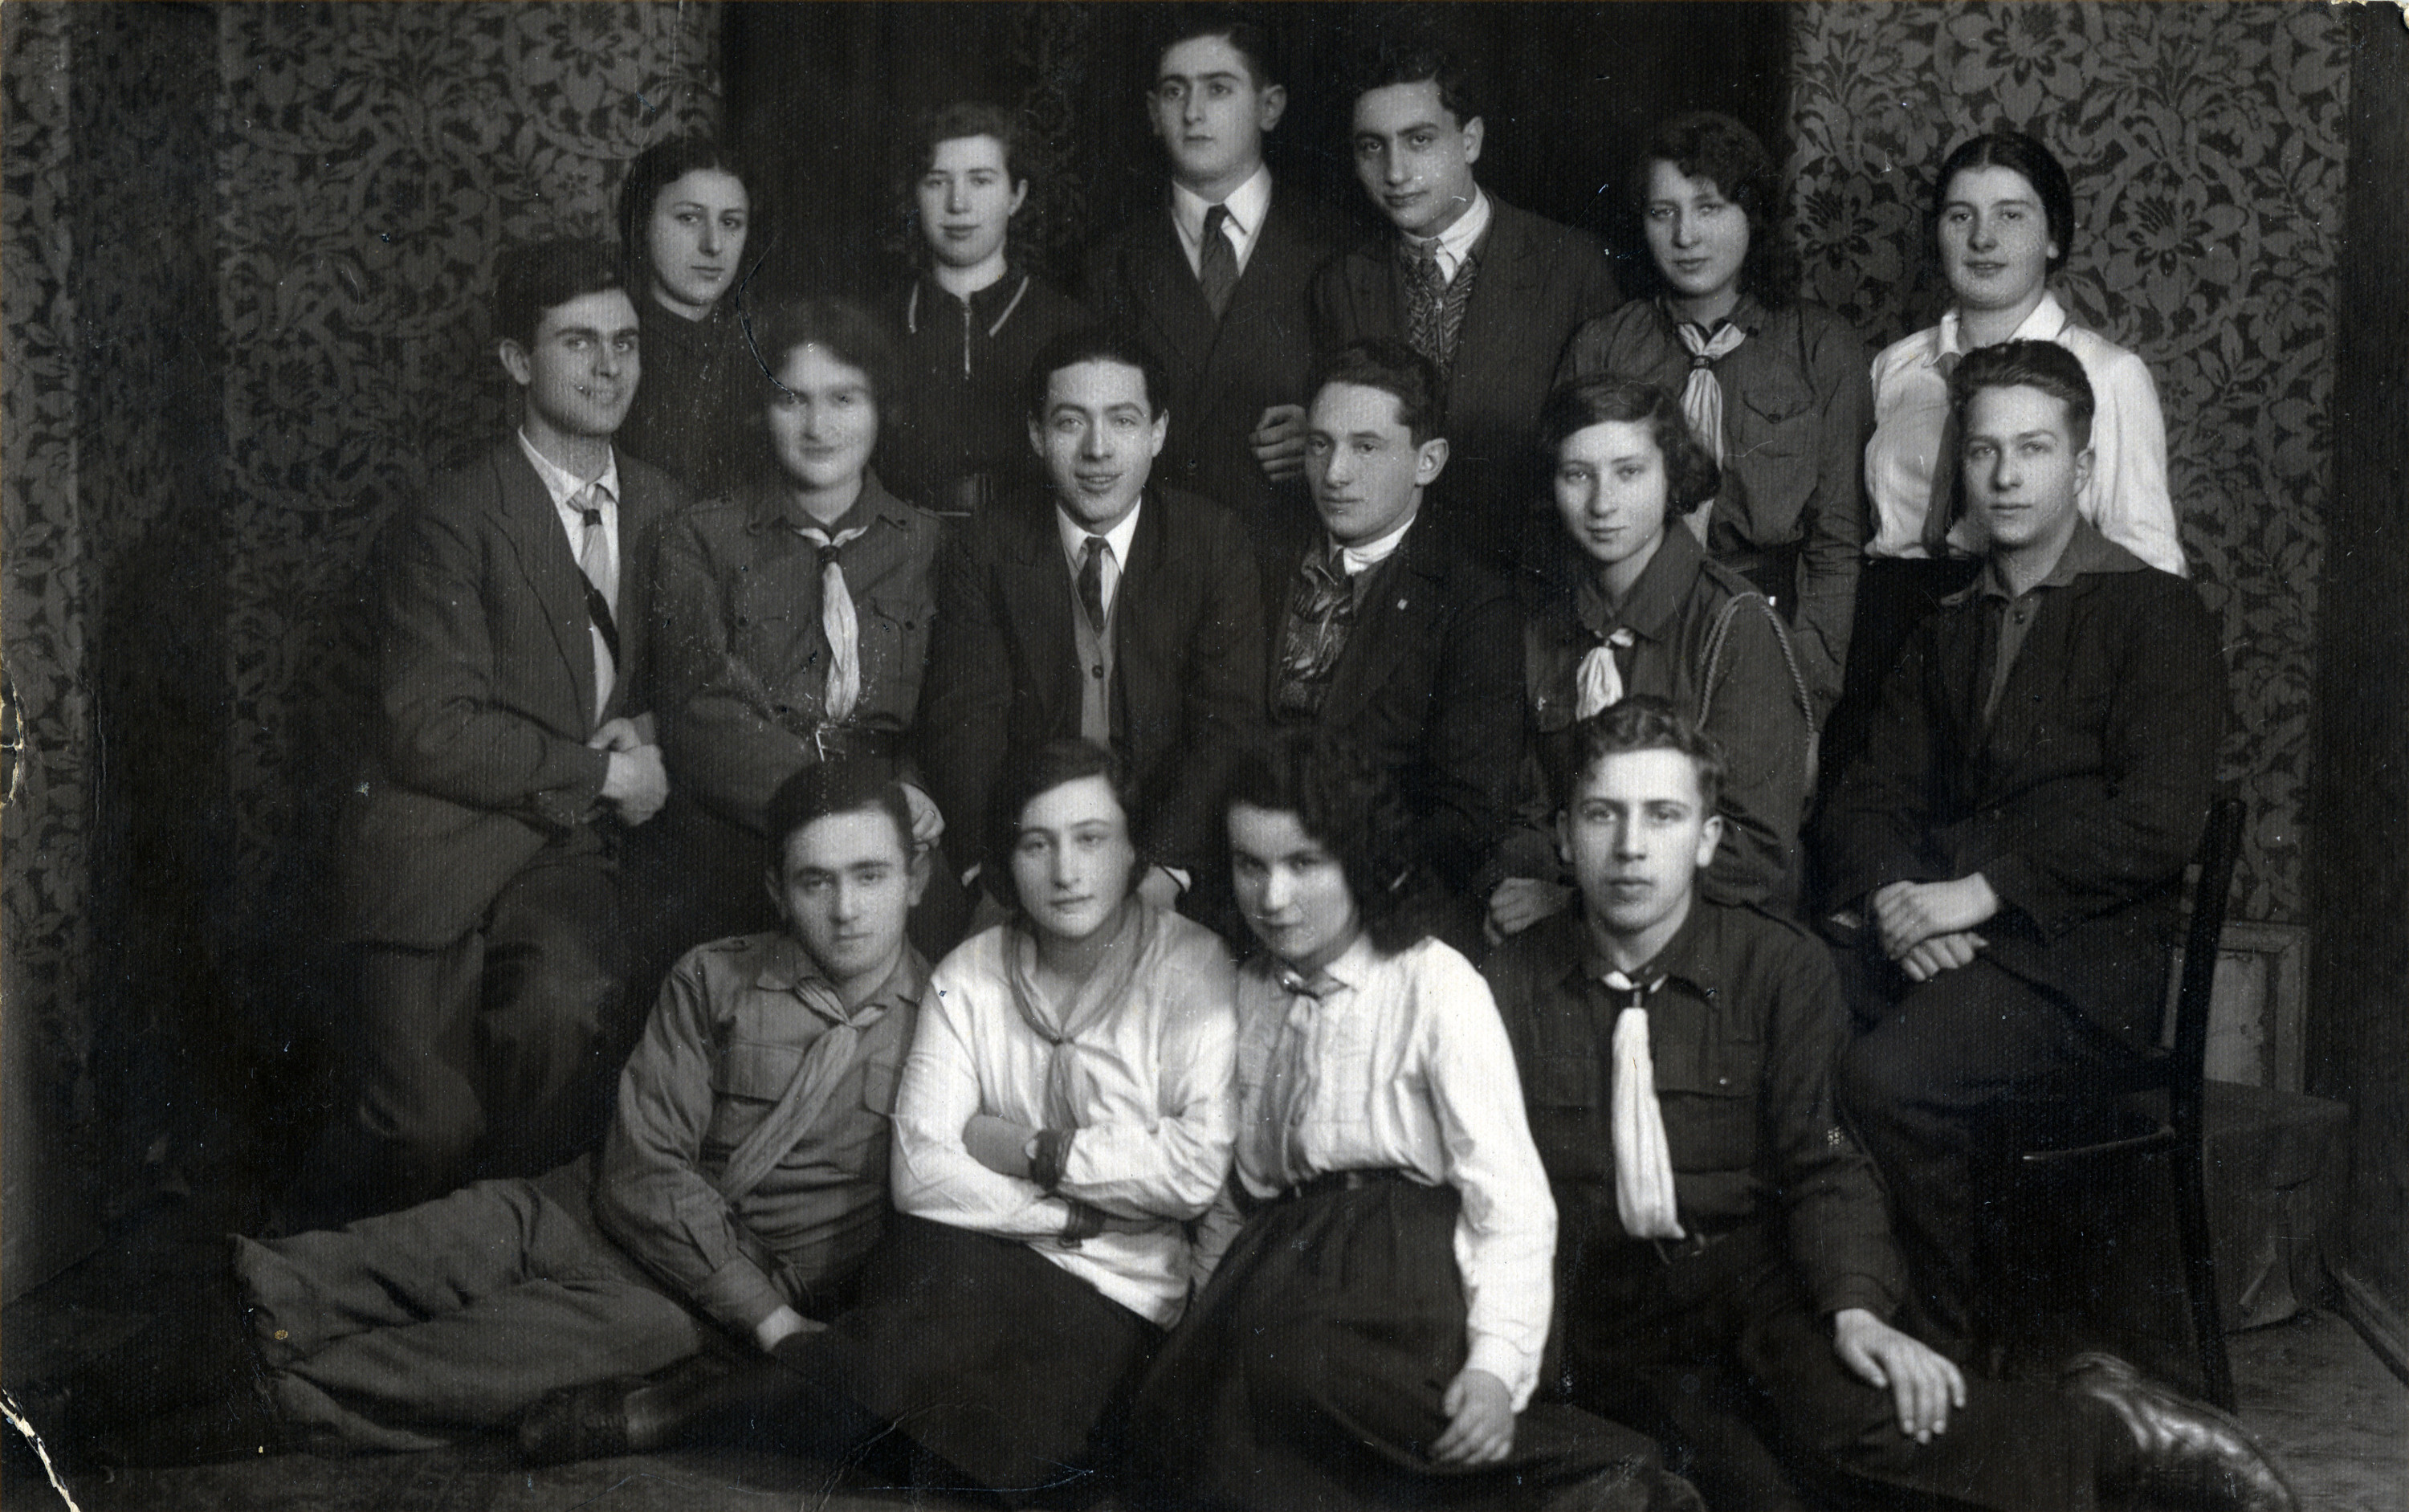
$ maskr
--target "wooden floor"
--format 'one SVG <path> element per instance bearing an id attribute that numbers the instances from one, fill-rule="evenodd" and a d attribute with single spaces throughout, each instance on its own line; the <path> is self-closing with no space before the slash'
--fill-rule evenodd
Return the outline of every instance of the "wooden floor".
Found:
<path id="1" fill-rule="evenodd" d="M 663 1512 L 672 1509 L 826 1508 L 832 1512 L 993 1505 L 930 1490 L 865 1488 L 811 1462 L 735 1450 L 689 1450 L 531 1472 L 518 1465 L 509 1441 L 495 1438 L 438 1452 L 338 1459 L 289 1454 L 186 1468 L 72 1476 L 72 1505 L 92 1512 L 240 1508 L 267 1512 Z M 2319 1309 L 2294 1320 L 2235 1336 L 2231 1344 L 2243 1419 L 2294 1482 L 2304 1512 L 2409 1512 L 2409 1392 L 2339 1315 Z M 215 1251 L 205 1222 L 169 1239 L 128 1242 L 11 1305 L 0 1318 L 0 1378 L 30 1403 L 37 1384 L 78 1361 L 116 1349 L 147 1326 L 178 1271 Z M 19 1433 L 10 1433 L 0 1474 L 0 1509 L 20 1512 L 71 1505 L 47 1481 L 41 1462 Z"/>

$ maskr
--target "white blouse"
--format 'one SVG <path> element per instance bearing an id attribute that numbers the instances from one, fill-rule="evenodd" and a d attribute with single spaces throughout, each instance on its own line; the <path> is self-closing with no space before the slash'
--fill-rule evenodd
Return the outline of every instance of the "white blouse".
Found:
<path id="1" fill-rule="evenodd" d="M 1215 934 L 1180 915 L 1161 913 L 1123 1005 L 1062 1045 L 1077 1097 L 1077 1121 L 1056 1193 L 983 1166 L 965 1148 L 964 1126 L 981 1113 L 1045 1129 L 1048 1068 L 1056 1049 L 1023 1019 L 1015 1002 L 1008 968 L 1014 928 L 991 928 L 957 947 L 930 974 L 914 1043 L 901 1077 L 893 1120 L 892 1199 L 901 1212 L 1020 1242 L 1150 1321 L 1168 1328 L 1184 1307 L 1192 1265 L 1185 1224 L 1204 1213 L 1225 1183 L 1233 1139 L 1233 971 L 1225 947 Z M 1062 1237 L 1073 1198 L 1106 1214 L 1104 1231 L 1070 1245 Z"/>
<path id="2" fill-rule="evenodd" d="M 1239 973 L 1237 1174 L 1251 1194 L 1266 1198 L 1312 1176 L 1352 1170 L 1397 1169 L 1430 1186 L 1451 1185 L 1462 1194 L 1454 1247 L 1467 1303 L 1468 1361 L 1506 1383 L 1519 1413 L 1534 1392 L 1551 1314 L 1556 1213 L 1544 1168 L 1530 1134 L 1512 1050 L 1486 983 L 1462 954 L 1433 939 L 1384 958 L 1361 937 L 1324 972 L 1335 984 L 1317 1004 L 1284 988 L 1277 962 L 1260 957 Z M 1224 1196 L 1201 1240 L 1205 1265 L 1216 1262 L 1237 1228 L 1235 1202 Z M 1273 1084 L 1291 1078 L 1294 1091 L 1282 1096 Z M 1293 1109 L 1282 1129 L 1278 1104 Z"/>

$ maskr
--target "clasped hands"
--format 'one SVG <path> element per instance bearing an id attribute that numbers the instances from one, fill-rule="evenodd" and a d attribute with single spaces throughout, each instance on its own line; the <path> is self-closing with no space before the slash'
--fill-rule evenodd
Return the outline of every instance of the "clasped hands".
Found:
<path id="1" fill-rule="evenodd" d="M 1872 916 L 1883 952 L 1916 982 L 1928 981 L 1941 972 L 1969 964 L 1988 942 L 1973 929 L 1997 914 L 2000 902 L 1983 873 L 1975 872 L 1950 882 L 1895 882 L 1876 890 L 1870 897 Z"/>
<path id="2" fill-rule="evenodd" d="M 587 741 L 587 747 L 608 753 L 608 769 L 598 799 L 614 808 L 625 824 L 638 827 L 656 815 L 665 803 L 670 790 L 659 747 L 655 740 L 651 713 L 634 717 L 617 716 L 604 723 Z"/>

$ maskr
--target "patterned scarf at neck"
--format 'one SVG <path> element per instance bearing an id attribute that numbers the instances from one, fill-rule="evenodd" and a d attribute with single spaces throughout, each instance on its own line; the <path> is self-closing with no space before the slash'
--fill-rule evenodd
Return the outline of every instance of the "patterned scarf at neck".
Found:
<path id="1" fill-rule="evenodd" d="M 1155 911 L 1133 895 L 1125 900 L 1100 961 L 1059 1011 L 1037 983 L 1037 941 L 1025 924 L 1015 926 L 1007 939 L 1008 972 L 1015 1007 L 1025 1024 L 1050 1045 L 1045 1094 L 1045 1127 L 1060 1130 L 1080 1127 L 1072 1074 L 1075 1058 L 1069 1054 L 1082 1033 L 1111 1015 L 1128 1001 L 1138 968 L 1148 955 L 1161 925 Z"/>

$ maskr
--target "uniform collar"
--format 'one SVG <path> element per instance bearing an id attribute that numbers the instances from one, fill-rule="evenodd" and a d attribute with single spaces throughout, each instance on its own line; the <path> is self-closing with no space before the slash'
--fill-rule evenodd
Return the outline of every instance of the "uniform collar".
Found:
<path id="1" fill-rule="evenodd" d="M 773 937 L 753 979 L 753 987 L 769 993 L 796 992 L 805 984 L 815 982 L 833 990 L 817 963 L 792 935 L 782 931 Z M 929 969 L 916 949 L 907 942 L 900 958 L 884 983 L 865 1000 L 863 1006 L 882 1002 L 890 1007 L 917 1004 Z"/>
<path id="2" fill-rule="evenodd" d="M 1618 626 L 1652 641 L 1663 641 L 1691 593 L 1706 559 L 1702 547 L 1682 521 L 1667 516 L 1658 547 L 1627 597 L 1619 614 L 1609 614 L 1594 570 L 1585 573 L 1577 596 L 1577 612 L 1583 625 L 1600 638 Z"/>
<path id="3" fill-rule="evenodd" d="M 1723 909 L 1698 894 L 1694 886 L 1689 913 L 1675 935 L 1654 958 L 1628 976 L 1642 983 L 1660 979 L 1681 982 L 1707 999 L 1717 998 L 1724 982 L 1719 953 L 1714 947 L 1720 934 Z M 1546 922 L 1561 930 L 1557 946 L 1565 962 L 1558 980 L 1595 980 L 1613 968 L 1594 950 L 1580 902 Z"/>
<path id="4" fill-rule="evenodd" d="M 2027 592 L 2071 585 L 2080 576 L 2095 573 L 2117 573 L 2145 569 L 2148 565 L 2127 549 L 2107 539 L 2089 521 L 2078 517 L 2073 531 L 2052 569 Z M 1977 596 L 2012 601 L 2015 597 L 1998 571 L 1996 557 L 1986 557 L 1974 583 L 1943 600 L 1946 605 L 1961 604 Z"/>

